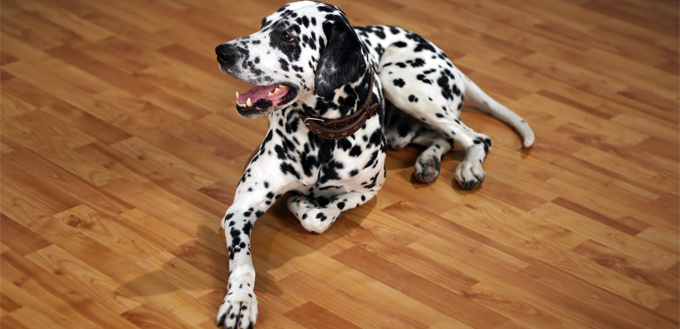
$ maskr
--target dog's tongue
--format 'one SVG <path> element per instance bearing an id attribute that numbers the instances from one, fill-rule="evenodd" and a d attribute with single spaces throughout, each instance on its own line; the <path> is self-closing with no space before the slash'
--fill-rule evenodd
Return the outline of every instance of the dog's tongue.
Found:
<path id="1" fill-rule="evenodd" d="M 272 102 L 272 106 L 277 106 L 280 102 L 282 98 L 286 95 L 290 88 L 286 86 L 282 85 L 271 85 L 267 86 L 255 86 L 250 89 L 246 93 L 242 94 L 237 93 L 237 99 L 238 105 L 242 106 L 251 107 L 256 103 L 261 100 L 268 100 Z"/>

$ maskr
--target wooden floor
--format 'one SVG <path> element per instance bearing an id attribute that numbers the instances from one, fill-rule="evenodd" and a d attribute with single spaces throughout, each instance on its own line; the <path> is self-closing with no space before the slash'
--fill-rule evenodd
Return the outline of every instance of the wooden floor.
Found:
<path id="1" fill-rule="evenodd" d="M 523 116 L 533 126 L 538 140 L 531 150 L 521 150 L 519 137 L 509 127 L 485 115 L 466 109 L 462 118 L 472 129 L 490 135 L 495 145 L 485 164 L 487 179 L 475 192 L 461 191 L 453 182 L 453 173 L 463 154 L 459 149 L 444 158 L 440 180 L 428 185 L 415 183 L 411 176 L 418 148 L 393 151 L 388 158 L 388 182 L 375 200 L 346 214 L 324 235 L 307 234 L 281 201 L 258 221 L 252 234 L 260 310 L 258 328 L 550 328 L 679 328 L 679 164 L 678 2 L 673 0 L 387 0 L 365 1 L 338 0 L 354 25 L 387 24 L 410 28 L 444 48 L 457 65 L 491 95 Z M 280 1 L 169 0 L 2 0 L 1 13 L 1 250 L 0 328 L 213 328 L 215 314 L 224 294 L 228 272 L 226 248 L 219 220 L 230 203 L 244 166 L 266 132 L 266 118 L 249 120 L 236 115 L 234 93 L 249 87 L 220 73 L 212 50 L 220 43 L 256 31 L 262 17 L 281 7 Z"/>

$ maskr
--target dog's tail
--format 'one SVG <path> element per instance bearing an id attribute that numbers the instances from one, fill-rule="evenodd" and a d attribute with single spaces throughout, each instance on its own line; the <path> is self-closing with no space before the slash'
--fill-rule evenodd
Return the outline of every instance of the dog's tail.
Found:
<path id="1" fill-rule="evenodd" d="M 535 138 L 534 134 L 530 126 L 524 119 L 508 108 L 496 101 L 488 95 L 479 87 L 466 76 L 463 80 L 465 81 L 465 98 L 473 102 L 479 107 L 481 111 L 494 117 L 511 126 L 520 134 L 523 139 L 523 146 L 527 148 L 533 145 Z"/>

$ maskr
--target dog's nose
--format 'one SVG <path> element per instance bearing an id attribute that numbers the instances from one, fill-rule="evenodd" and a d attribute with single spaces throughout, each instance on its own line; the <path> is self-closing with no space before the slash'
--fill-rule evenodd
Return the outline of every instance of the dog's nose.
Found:
<path id="1" fill-rule="evenodd" d="M 231 45 L 226 44 L 222 44 L 217 46 L 215 50 L 217 55 L 217 60 L 221 65 L 229 67 L 229 66 L 233 66 L 237 58 L 237 54 L 235 50 Z"/>

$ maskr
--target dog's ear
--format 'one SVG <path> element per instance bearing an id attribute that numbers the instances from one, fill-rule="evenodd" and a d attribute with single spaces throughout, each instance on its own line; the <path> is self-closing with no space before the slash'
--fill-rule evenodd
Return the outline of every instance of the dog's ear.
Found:
<path id="1" fill-rule="evenodd" d="M 333 95 L 333 91 L 342 86 L 351 82 L 359 79 L 361 74 L 366 71 L 366 61 L 361 51 L 362 45 L 357 34 L 343 15 L 338 15 L 329 18 L 323 25 L 323 29 L 326 37 L 326 46 L 321 50 L 321 54 L 317 66 L 317 71 L 315 77 L 315 94 L 324 97 L 328 97 Z"/>

